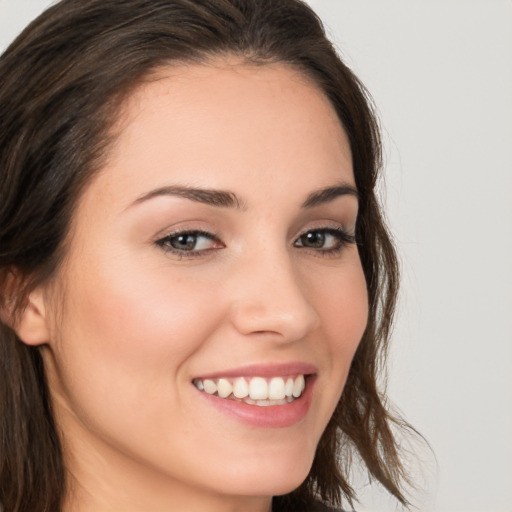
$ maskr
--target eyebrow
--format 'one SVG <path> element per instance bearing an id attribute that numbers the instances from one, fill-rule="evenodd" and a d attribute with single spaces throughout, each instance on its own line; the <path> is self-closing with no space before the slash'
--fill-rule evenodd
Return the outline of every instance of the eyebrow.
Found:
<path id="1" fill-rule="evenodd" d="M 196 202 L 218 207 L 244 209 L 244 203 L 232 192 L 228 191 L 189 187 L 190 186 L 166 186 L 151 191 L 138 198 L 135 202 L 135 204 L 149 200 L 155 197 L 167 195 L 181 197 Z"/>
<path id="2" fill-rule="evenodd" d="M 245 205 L 244 201 L 231 191 L 200 188 L 185 186 L 167 186 L 158 188 L 147 193 L 135 200 L 134 204 L 138 204 L 160 196 L 176 196 L 212 206 L 219 207 L 239 209 L 244 209 Z M 302 204 L 302 208 L 312 208 L 332 201 L 340 196 L 349 195 L 358 198 L 359 196 L 357 189 L 353 185 L 343 183 L 339 185 L 327 187 L 310 193 Z"/>
<path id="3" fill-rule="evenodd" d="M 348 195 L 353 196 L 359 199 L 359 194 L 356 188 L 349 184 L 343 183 L 336 186 L 327 187 L 311 193 L 308 196 L 302 206 L 304 208 L 310 208 L 333 201 L 335 199 L 341 196 Z"/>

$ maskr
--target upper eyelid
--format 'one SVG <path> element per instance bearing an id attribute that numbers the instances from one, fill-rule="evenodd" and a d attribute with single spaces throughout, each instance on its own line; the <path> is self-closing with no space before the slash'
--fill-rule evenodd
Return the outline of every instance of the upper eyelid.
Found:
<path id="1" fill-rule="evenodd" d="M 224 245 L 220 238 L 215 234 L 207 231 L 195 229 L 179 229 L 168 233 L 165 235 L 156 237 L 154 240 L 154 244 L 162 248 L 166 248 L 166 242 L 176 237 L 184 235 L 194 235 L 198 237 L 203 237 L 208 239 L 214 243 L 219 243 L 222 245 Z M 205 252 L 216 248 L 203 249 L 199 250 L 183 251 L 171 247 L 167 247 L 167 250 L 171 252 L 181 253 L 182 252 L 185 254 L 187 251 L 191 256 L 194 253 L 198 253 Z"/>
<path id="2" fill-rule="evenodd" d="M 314 228 L 308 229 L 300 233 L 296 238 L 296 240 L 300 239 L 303 236 L 308 233 L 315 232 L 325 232 L 331 234 L 338 234 L 346 238 L 355 239 L 355 234 L 351 234 L 349 231 L 342 227 L 321 227 L 319 228 Z"/>
<path id="3" fill-rule="evenodd" d="M 321 226 L 308 228 L 301 231 L 296 235 L 296 239 L 297 239 L 304 235 L 310 232 L 320 231 L 329 232 L 334 232 L 342 234 L 353 238 L 356 234 L 352 234 L 352 230 L 347 229 L 344 225 L 322 225 Z"/>
<path id="4" fill-rule="evenodd" d="M 177 228 L 171 231 L 165 231 L 158 234 L 153 238 L 156 240 L 177 236 L 184 234 L 196 234 L 214 238 L 215 237 L 219 237 L 215 231 L 211 231 L 201 228 Z M 343 232 L 349 234 L 349 231 L 343 225 L 321 225 L 319 226 L 309 227 L 302 230 L 297 233 L 296 238 L 297 238 L 311 231 L 334 231 Z"/>
<path id="5" fill-rule="evenodd" d="M 212 239 L 217 239 L 218 235 L 214 232 L 199 228 L 178 228 L 171 231 L 165 231 L 158 234 L 154 237 L 155 242 L 157 242 L 177 236 L 188 234 L 198 235 L 208 237 Z"/>
<path id="6" fill-rule="evenodd" d="M 153 238 L 157 242 L 164 239 L 185 234 L 192 234 L 205 236 L 214 239 L 220 239 L 219 235 L 215 231 L 198 228 L 177 228 L 173 230 L 161 232 Z M 328 231 L 339 232 L 353 237 L 352 233 L 342 225 L 338 225 L 329 224 L 327 225 L 322 225 L 311 227 L 309 227 L 299 231 L 294 237 L 294 239 L 298 239 L 305 234 L 314 231 Z"/>

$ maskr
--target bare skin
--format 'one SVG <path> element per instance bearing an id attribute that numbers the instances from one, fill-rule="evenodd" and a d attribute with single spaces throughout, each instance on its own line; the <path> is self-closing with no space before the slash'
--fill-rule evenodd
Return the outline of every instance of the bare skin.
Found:
<path id="1" fill-rule="evenodd" d="M 128 99 L 118 124 L 119 135 L 107 164 L 83 193 L 75 212 L 67 259 L 53 281 L 35 290 L 17 331 L 26 344 L 41 345 L 71 480 L 65 507 L 66 512 L 110 511 L 269 512 L 273 495 L 290 492 L 306 478 L 320 437 L 339 398 L 367 320 L 366 288 L 357 248 L 352 240 L 358 209 L 349 143 L 335 112 L 321 92 L 294 71 L 282 65 L 257 67 L 220 60 L 210 65 L 193 65 L 160 70 L 160 78 L 144 84 Z M 263 426 L 257 411 L 250 421 L 222 410 L 218 399 L 209 399 L 192 383 L 206 376 L 220 377 L 231 372 L 278 373 L 302 365 L 314 368 L 305 383 L 310 403 L 288 426 Z M 318 199 L 325 188 L 332 192 Z"/>

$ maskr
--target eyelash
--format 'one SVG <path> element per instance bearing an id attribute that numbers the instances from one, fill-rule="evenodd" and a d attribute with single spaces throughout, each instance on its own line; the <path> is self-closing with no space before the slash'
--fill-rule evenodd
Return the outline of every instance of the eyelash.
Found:
<path id="1" fill-rule="evenodd" d="M 201 257 L 210 252 L 224 247 L 216 234 L 201 230 L 189 230 L 188 229 L 175 231 L 156 241 L 156 245 L 163 249 L 167 253 L 171 253 L 181 259 Z M 356 238 L 340 227 L 325 227 L 310 229 L 300 234 L 293 245 L 313 252 L 317 255 L 322 257 L 335 256 L 342 252 L 347 245 L 356 244 Z M 180 237 L 186 237 L 191 236 L 195 238 L 195 245 L 197 245 L 197 239 L 202 237 L 219 244 L 219 247 L 196 250 L 195 247 L 189 250 L 176 248 L 171 245 L 172 241 Z M 324 236 L 324 243 L 326 236 L 331 236 L 335 238 L 335 246 L 327 249 L 311 247 L 296 244 L 302 240 L 303 245 L 305 237 L 314 234 Z"/>
<path id="2" fill-rule="evenodd" d="M 303 247 L 313 252 L 317 255 L 325 257 L 332 256 L 334 257 L 341 253 L 346 247 L 348 245 L 356 244 L 356 240 L 355 235 L 352 235 L 340 227 L 324 227 L 322 228 L 318 228 L 310 229 L 300 234 L 295 243 L 293 244 L 297 247 Z M 335 246 L 327 249 L 301 246 L 297 246 L 296 243 L 304 237 L 313 234 L 320 234 L 324 236 L 331 236 L 335 238 Z"/>
<path id="3" fill-rule="evenodd" d="M 156 245 L 162 248 L 166 253 L 170 253 L 182 259 L 185 258 L 194 258 L 198 257 L 217 249 L 213 248 L 198 250 L 189 250 L 177 249 L 171 246 L 171 242 L 179 237 L 183 237 L 192 236 L 196 238 L 202 237 L 216 243 L 222 244 L 216 234 L 201 230 L 191 230 L 186 229 L 175 231 L 156 241 Z"/>

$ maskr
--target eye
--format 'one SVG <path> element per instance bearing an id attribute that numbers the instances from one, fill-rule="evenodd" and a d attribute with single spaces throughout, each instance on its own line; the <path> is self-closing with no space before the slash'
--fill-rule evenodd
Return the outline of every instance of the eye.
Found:
<path id="1" fill-rule="evenodd" d="M 167 251 L 176 253 L 180 255 L 184 255 L 184 253 L 192 253 L 189 255 L 223 247 L 222 245 L 215 235 L 204 231 L 194 230 L 189 231 L 182 231 L 171 233 L 163 238 L 156 241 L 156 244 Z"/>
<path id="2" fill-rule="evenodd" d="M 355 237 L 351 235 L 341 228 L 322 228 L 308 231 L 299 236 L 299 237 L 294 244 L 297 247 L 302 247 L 319 251 L 325 253 L 335 253 L 340 251 L 348 244 L 355 244 Z"/>

